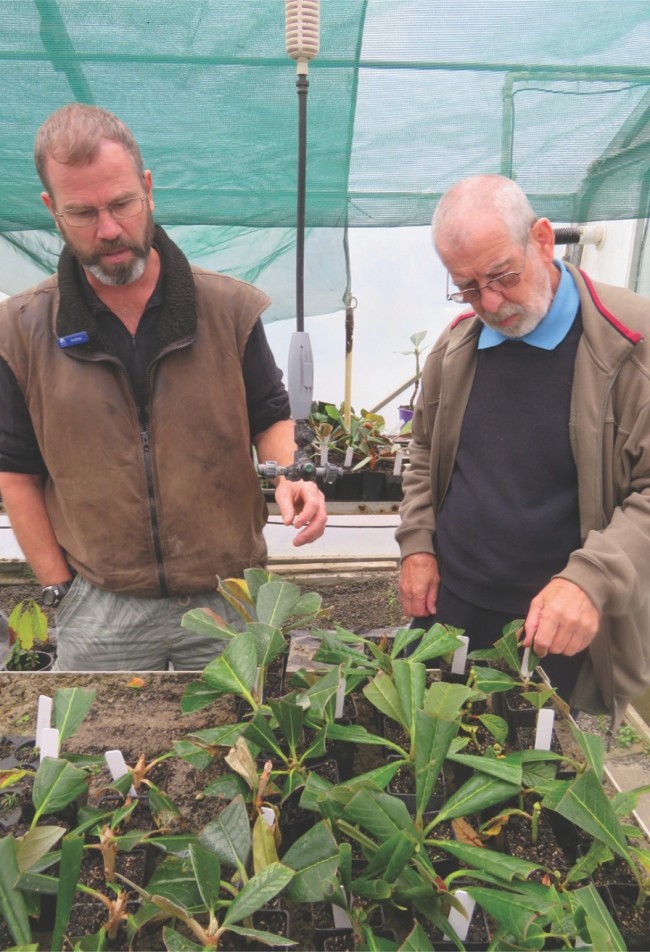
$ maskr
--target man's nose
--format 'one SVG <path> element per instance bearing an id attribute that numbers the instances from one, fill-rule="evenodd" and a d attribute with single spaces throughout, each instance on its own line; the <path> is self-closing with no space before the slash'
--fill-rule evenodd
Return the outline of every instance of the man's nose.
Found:
<path id="1" fill-rule="evenodd" d="M 98 209 L 97 233 L 102 239 L 109 239 L 117 237 L 122 231 L 121 225 L 108 208 Z"/>

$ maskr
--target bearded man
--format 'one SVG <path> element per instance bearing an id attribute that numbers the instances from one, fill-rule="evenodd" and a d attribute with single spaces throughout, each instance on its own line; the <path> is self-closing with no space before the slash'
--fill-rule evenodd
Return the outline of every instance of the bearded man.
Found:
<path id="1" fill-rule="evenodd" d="M 37 131 L 35 163 L 45 190 L 41 196 L 65 242 L 56 276 L 0 304 L 0 491 L 19 544 L 43 587 L 43 603 L 57 609 L 57 670 L 202 669 L 222 648 L 221 642 L 180 629 L 184 612 L 207 606 L 235 624 L 238 618 L 216 591 L 217 577 L 240 576 L 247 567 L 265 565 L 266 549 L 263 533 L 267 510 L 253 461 L 252 444 L 260 461 L 293 462 L 295 449 L 288 397 L 264 334 L 261 315 L 270 302 L 265 293 L 239 280 L 194 267 L 154 220 L 153 182 L 132 132 L 118 117 L 98 107 L 75 103 L 54 112 Z M 311 542 L 322 534 L 326 521 L 325 500 L 315 484 L 277 479 L 276 498 L 284 523 L 297 529 L 294 545 Z"/>
<path id="2" fill-rule="evenodd" d="M 650 680 L 650 361 L 646 340 L 650 331 L 650 302 L 628 290 L 593 283 L 585 273 L 555 258 L 554 231 L 548 219 L 537 216 L 525 194 L 513 181 L 498 175 L 479 175 L 458 182 L 441 198 L 433 218 L 434 246 L 448 273 L 447 299 L 472 305 L 445 330 L 426 361 L 413 422 L 413 436 L 397 538 L 401 551 L 400 595 L 415 627 L 429 627 L 435 620 L 465 630 L 471 649 L 491 647 L 508 621 L 524 619 L 525 645 L 533 647 L 556 690 L 577 709 L 607 713 L 619 724 L 629 700 L 641 693 Z"/>

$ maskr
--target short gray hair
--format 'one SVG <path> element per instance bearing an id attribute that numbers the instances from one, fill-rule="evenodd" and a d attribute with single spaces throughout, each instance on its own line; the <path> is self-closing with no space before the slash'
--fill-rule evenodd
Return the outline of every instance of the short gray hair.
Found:
<path id="1" fill-rule="evenodd" d="M 36 169 L 46 191 L 50 192 L 50 184 L 47 174 L 47 161 L 50 156 L 60 163 L 68 165 L 87 164 L 94 160 L 102 140 L 107 140 L 121 144 L 131 157 L 140 178 L 144 181 L 144 165 L 139 147 L 129 128 L 114 114 L 100 107 L 79 103 L 71 103 L 59 109 L 49 116 L 38 130 L 35 141 L 34 154 Z"/>
<path id="2" fill-rule="evenodd" d="M 482 174 L 463 179 L 450 188 L 440 200 L 435 210 L 432 221 L 433 241 L 437 248 L 437 239 L 444 234 L 446 241 L 453 241 L 462 237 L 476 213 L 490 213 L 502 223 L 515 241 L 524 245 L 530 228 L 538 218 L 523 190 L 513 181 L 505 176 L 494 174 Z"/>

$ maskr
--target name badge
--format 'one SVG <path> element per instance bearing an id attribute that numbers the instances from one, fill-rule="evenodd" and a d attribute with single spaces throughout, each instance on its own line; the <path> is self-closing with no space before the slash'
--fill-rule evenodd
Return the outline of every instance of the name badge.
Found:
<path id="1" fill-rule="evenodd" d="M 57 338 L 58 345 L 61 349 L 65 349 L 71 347 L 81 344 L 88 343 L 89 339 L 87 332 L 83 331 Z"/>

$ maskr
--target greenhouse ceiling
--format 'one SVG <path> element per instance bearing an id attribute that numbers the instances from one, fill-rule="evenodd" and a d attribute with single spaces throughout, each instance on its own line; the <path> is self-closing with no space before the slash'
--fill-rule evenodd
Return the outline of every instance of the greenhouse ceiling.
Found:
<path id="1" fill-rule="evenodd" d="M 461 176 L 497 170 L 518 180 L 539 212 L 561 222 L 647 217 L 650 160 L 650 4 L 644 0 L 403 0 L 321 0 L 320 52 L 310 65 L 307 116 L 307 312 L 323 313 L 340 307 L 349 279 L 345 237 L 348 227 L 388 227 L 427 224 L 440 194 Z M 134 130 L 154 179 L 156 216 L 193 260 L 258 281 L 277 299 L 272 318 L 288 316 L 287 265 L 294 253 L 298 114 L 294 64 L 285 51 L 283 0 L 0 0 L 3 107 L 0 116 L 0 227 L 5 264 L 0 266 L 0 289 L 14 291 L 18 259 L 32 273 L 53 271 L 59 247 L 32 163 L 35 130 L 50 112 L 73 99 L 101 105 L 117 113 Z"/>

